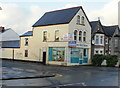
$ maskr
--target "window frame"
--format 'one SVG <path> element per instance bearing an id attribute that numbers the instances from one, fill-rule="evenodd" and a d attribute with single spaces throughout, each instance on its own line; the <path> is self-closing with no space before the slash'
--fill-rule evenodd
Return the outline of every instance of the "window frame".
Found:
<path id="1" fill-rule="evenodd" d="M 78 31 L 76 30 L 74 30 L 74 40 L 77 41 L 77 37 Z M 76 32 L 76 33 L 75 34 L 75 32 Z"/>
<path id="2" fill-rule="evenodd" d="M 85 23 L 85 17 L 83 15 L 81 18 L 81 24 L 84 25 Z"/>
<path id="3" fill-rule="evenodd" d="M 87 32 L 85 30 L 83 33 L 83 42 L 86 42 L 86 36 Z"/>
<path id="4" fill-rule="evenodd" d="M 82 41 L 82 31 L 79 31 L 79 41 L 83 42 Z"/>
<path id="5" fill-rule="evenodd" d="M 80 15 L 77 15 L 77 24 L 80 25 Z"/>
<path id="6" fill-rule="evenodd" d="M 95 38 L 95 44 L 99 44 L 99 35 L 96 35 Z"/>
<path id="7" fill-rule="evenodd" d="M 59 41 L 60 40 L 59 31 L 60 30 L 55 30 L 55 41 Z M 58 32 L 58 33 L 57 34 L 57 32 Z"/>
<path id="8" fill-rule="evenodd" d="M 47 42 L 47 31 L 43 31 L 43 42 Z"/>
<path id="9" fill-rule="evenodd" d="M 24 57 L 28 57 L 28 50 L 25 50 Z"/>
<path id="10" fill-rule="evenodd" d="M 25 38 L 25 46 L 28 46 L 28 42 L 29 38 Z"/>
<path id="11" fill-rule="evenodd" d="M 100 44 L 103 44 L 103 36 L 100 36 Z"/>

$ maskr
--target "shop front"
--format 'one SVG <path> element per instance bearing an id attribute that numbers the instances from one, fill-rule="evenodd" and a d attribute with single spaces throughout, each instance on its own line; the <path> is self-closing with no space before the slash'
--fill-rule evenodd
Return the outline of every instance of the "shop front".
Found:
<path id="1" fill-rule="evenodd" d="M 79 48 L 75 47 L 77 48 L 70 48 L 71 50 L 70 56 L 71 62 L 70 63 L 83 64 L 89 63 L 88 62 L 88 49 L 84 48 Z"/>
<path id="2" fill-rule="evenodd" d="M 90 57 L 89 53 L 90 55 L 90 48 L 88 44 L 76 44 L 76 42 L 72 41 L 72 42 L 70 41 L 68 45 L 69 46 L 63 47 L 49 47 L 48 54 L 48 64 L 63 65 L 84 65 L 89 64 Z"/>
<path id="3" fill-rule="evenodd" d="M 89 44 L 77 44 L 76 41 L 69 41 L 68 45 L 70 52 L 70 64 L 75 65 L 82 65 L 89 64 L 90 54 L 89 56 L 90 52 L 90 48 Z"/>
<path id="4" fill-rule="evenodd" d="M 60 62 L 64 62 L 65 58 L 65 48 L 63 47 L 49 47 L 49 57 L 48 61 L 53 61 Z"/>

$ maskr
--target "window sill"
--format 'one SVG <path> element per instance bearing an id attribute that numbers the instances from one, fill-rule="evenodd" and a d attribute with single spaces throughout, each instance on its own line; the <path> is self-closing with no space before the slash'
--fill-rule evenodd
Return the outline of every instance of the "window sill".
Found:
<path id="1" fill-rule="evenodd" d="M 43 40 L 43 42 L 48 42 L 45 40 Z"/>
<path id="2" fill-rule="evenodd" d="M 85 25 L 85 24 L 75 23 L 78 25 L 86 26 Z"/>

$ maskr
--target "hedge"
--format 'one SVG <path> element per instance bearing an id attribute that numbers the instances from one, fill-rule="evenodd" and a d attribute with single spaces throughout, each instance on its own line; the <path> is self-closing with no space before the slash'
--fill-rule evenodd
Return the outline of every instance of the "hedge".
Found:
<path id="1" fill-rule="evenodd" d="M 107 55 L 95 54 L 92 59 L 92 65 L 97 66 L 101 66 L 102 63 L 105 59 L 106 61 L 106 63 L 108 67 L 112 67 L 116 65 L 118 61 L 117 56 L 118 55 Z"/>

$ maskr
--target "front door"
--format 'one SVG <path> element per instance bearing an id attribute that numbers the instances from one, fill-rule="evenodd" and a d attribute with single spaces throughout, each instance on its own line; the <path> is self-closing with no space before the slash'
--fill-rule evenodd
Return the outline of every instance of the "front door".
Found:
<path id="1" fill-rule="evenodd" d="M 46 64 L 46 52 L 43 52 L 43 64 Z"/>
<path id="2" fill-rule="evenodd" d="M 83 49 L 79 49 L 79 64 L 83 64 Z"/>

